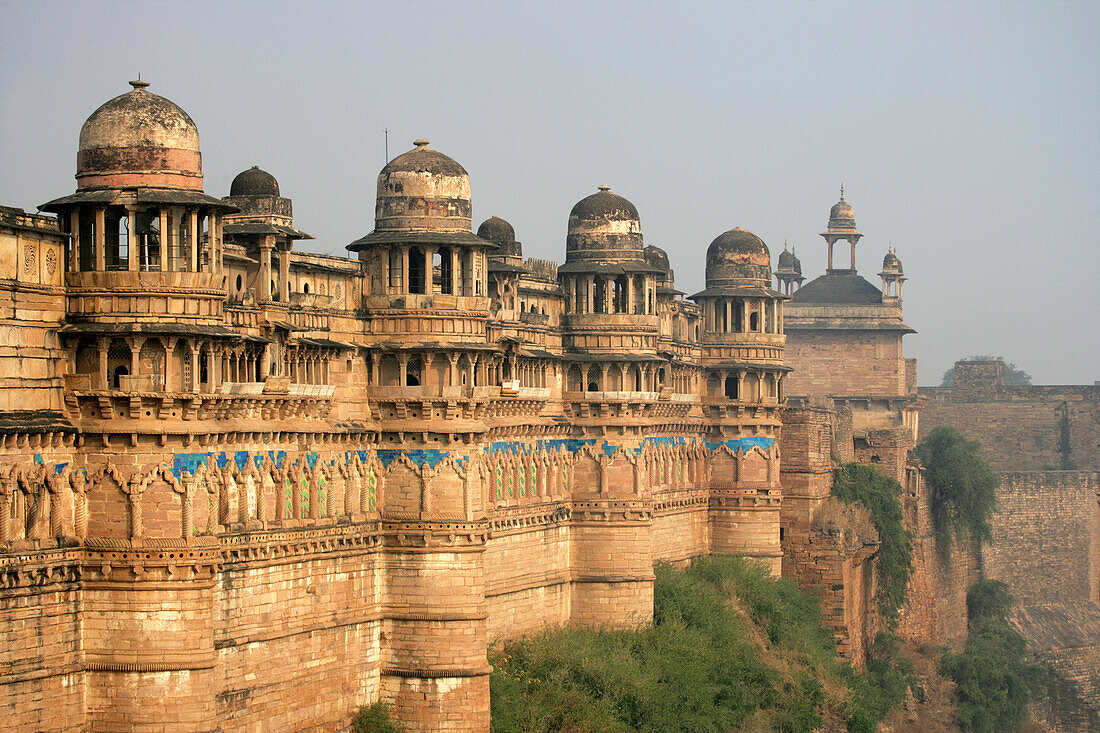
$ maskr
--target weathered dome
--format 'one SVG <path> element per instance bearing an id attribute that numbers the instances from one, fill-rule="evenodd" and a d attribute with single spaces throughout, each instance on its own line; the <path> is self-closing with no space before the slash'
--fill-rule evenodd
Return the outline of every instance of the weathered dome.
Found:
<path id="1" fill-rule="evenodd" d="M 766 245 L 759 237 L 741 228 L 734 228 L 720 235 L 709 246 L 706 258 L 706 280 L 707 288 L 737 285 L 763 284 L 768 285 L 771 279 L 770 254 Z"/>
<path id="2" fill-rule="evenodd" d="M 494 254 L 498 256 L 505 256 L 522 257 L 521 244 L 516 241 L 514 229 L 506 220 L 494 215 L 482 223 L 477 230 L 477 236 L 498 245 L 499 249 Z"/>
<path id="3" fill-rule="evenodd" d="M 883 272 L 895 272 L 899 274 L 903 272 L 901 260 L 896 255 L 896 253 L 891 249 L 885 254 L 883 262 Z"/>
<path id="4" fill-rule="evenodd" d="M 646 262 L 651 266 L 660 270 L 665 273 L 671 272 L 670 263 L 666 252 L 662 249 L 652 245 L 644 247 L 644 254 Z"/>
<path id="5" fill-rule="evenodd" d="M 840 199 L 830 210 L 830 216 L 828 226 L 829 231 L 841 230 L 854 232 L 856 228 L 856 224 L 854 216 L 854 209 L 844 198 L 844 188 L 842 184 L 841 189 Z"/>
<path id="6" fill-rule="evenodd" d="M 598 192 L 584 198 L 573 207 L 569 215 L 566 254 L 566 261 L 588 260 L 611 261 L 644 261 L 643 243 L 638 212 L 634 205 L 626 199 L 611 192 L 607 186 L 600 186 Z"/>
<path id="7" fill-rule="evenodd" d="M 777 271 L 793 270 L 794 256 L 786 247 L 779 255 L 777 261 Z"/>
<path id="8" fill-rule="evenodd" d="M 414 143 L 415 148 L 390 161 L 380 172 L 377 183 L 376 218 L 376 231 L 418 229 L 458 230 L 471 231 L 471 210 L 469 177 L 465 169 L 451 158 L 429 147 L 429 140 L 417 139 Z"/>
<path id="9" fill-rule="evenodd" d="M 794 253 L 792 249 L 792 256 L 793 262 L 792 266 L 794 271 L 799 275 L 802 275 L 802 268 L 800 260 Z"/>
<path id="10" fill-rule="evenodd" d="M 85 122 L 80 133 L 76 176 L 79 189 L 95 188 L 148 187 L 202 189 L 201 159 L 197 126 L 185 111 L 169 100 L 148 91 L 148 82 L 132 81 L 133 90 L 110 100 L 98 108 Z"/>
<path id="11" fill-rule="evenodd" d="M 231 184 L 230 191 L 230 196 L 273 196 L 277 197 L 280 195 L 278 183 L 274 176 L 255 165 L 251 168 L 242 172 L 235 177 Z"/>

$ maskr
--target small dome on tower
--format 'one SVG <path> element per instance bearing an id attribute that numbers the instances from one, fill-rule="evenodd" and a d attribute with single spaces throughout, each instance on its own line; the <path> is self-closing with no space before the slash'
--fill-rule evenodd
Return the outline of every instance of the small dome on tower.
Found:
<path id="1" fill-rule="evenodd" d="M 477 236 L 498 245 L 499 249 L 493 254 L 500 256 L 522 257 L 522 251 L 521 244 L 515 240 L 514 228 L 506 220 L 494 215 L 482 223 L 477 230 Z"/>
<path id="2" fill-rule="evenodd" d="M 662 249 L 652 245 L 644 247 L 644 254 L 646 263 L 666 274 L 671 272 L 670 263 L 666 252 Z"/>
<path id="3" fill-rule="evenodd" d="M 838 230 L 856 230 L 856 225 L 853 207 L 844 199 L 844 187 L 842 184 L 841 189 L 840 200 L 831 207 L 828 228 L 831 231 Z"/>
<path id="4" fill-rule="evenodd" d="M 433 229 L 471 231 L 470 182 L 466 170 L 452 158 L 429 147 L 429 140 L 419 139 L 414 142 L 414 148 L 390 161 L 380 172 L 377 180 L 376 230 Z"/>
<path id="5" fill-rule="evenodd" d="M 890 248 L 884 257 L 883 264 L 883 271 L 889 273 L 895 273 L 900 274 L 903 272 L 902 265 L 893 248 Z"/>
<path id="6" fill-rule="evenodd" d="M 585 197 L 574 206 L 569 214 L 566 261 L 587 260 L 614 261 L 630 260 L 644 262 L 643 244 L 638 211 L 630 201 L 610 191 L 609 187 L 600 185 L 598 192 Z"/>
<path id="7" fill-rule="evenodd" d="M 784 270 L 793 270 L 794 256 L 792 252 L 785 246 L 784 250 L 779 254 L 777 262 L 777 271 Z"/>
<path id="8" fill-rule="evenodd" d="M 771 279 L 770 254 L 766 244 L 757 236 L 741 228 L 734 228 L 718 236 L 708 248 L 706 259 L 706 280 L 707 288 L 749 284 L 769 284 Z"/>
<path id="9" fill-rule="evenodd" d="M 802 275 L 802 268 L 801 263 L 799 258 L 795 254 L 793 249 L 792 251 L 792 256 L 793 262 L 792 266 L 794 271 L 799 275 Z"/>
<path id="10" fill-rule="evenodd" d="M 197 126 L 185 111 L 169 100 L 148 91 L 149 82 L 131 81 L 133 89 L 106 102 L 87 118 L 80 131 L 77 168 L 78 189 L 99 188 L 149 187 L 202 189 L 201 159 Z"/>
<path id="11" fill-rule="evenodd" d="M 273 196 L 278 197 L 280 193 L 278 183 L 274 176 L 256 166 L 252 166 L 251 168 L 242 172 L 235 177 L 231 184 L 230 191 L 230 196 Z"/>

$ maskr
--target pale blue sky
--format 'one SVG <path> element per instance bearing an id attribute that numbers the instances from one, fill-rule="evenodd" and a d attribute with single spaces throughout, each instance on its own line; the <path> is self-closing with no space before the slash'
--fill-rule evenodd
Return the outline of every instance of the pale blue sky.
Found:
<path id="1" fill-rule="evenodd" d="M 705 247 L 722 231 L 740 225 L 764 238 L 775 258 L 789 239 L 810 279 L 824 270 L 825 245 L 819 236 L 843 180 L 864 238 L 858 248 L 859 271 L 878 286 L 882 257 L 891 241 L 906 267 L 906 321 L 920 333 L 906 338 L 906 354 L 919 358 L 920 384 L 934 384 L 957 357 L 980 353 L 1004 355 L 1044 383 L 1089 383 L 1099 378 L 1100 297 L 1095 286 L 1100 253 L 1100 3 L 608 3 L 23 3 L 0 3 L 0 204 L 30 208 L 73 190 L 77 135 L 84 118 L 138 74 L 189 112 L 200 128 L 207 193 L 225 196 L 232 176 L 255 163 L 273 173 L 294 203 L 296 225 L 318 237 L 308 246 L 334 253 L 373 227 L 374 178 L 385 160 L 382 128 L 389 128 L 391 157 L 422 136 L 464 165 L 471 175 L 475 224 L 495 213 L 512 222 L 528 256 L 563 260 L 567 214 L 575 202 L 605 183 L 638 205 L 646 242 L 668 250 L 681 290 L 702 289 Z"/>

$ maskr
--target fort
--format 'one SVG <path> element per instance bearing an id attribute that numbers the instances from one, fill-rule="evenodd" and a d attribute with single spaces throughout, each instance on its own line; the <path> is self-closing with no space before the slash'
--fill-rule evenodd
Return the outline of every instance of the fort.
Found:
<path id="1" fill-rule="evenodd" d="M 718 234 L 706 251 L 706 289 L 685 299 L 665 251 L 644 244 L 638 209 L 604 185 L 569 211 L 564 264 L 526 258 L 510 224 L 495 216 L 472 229 L 470 179 L 460 164 L 419 139 L 378 173 L 374 229 L 348 245 L 352 259 L 308 252 L 278 180 L 257 166 L 239 173 L 222 199 L 205 193 L 197 127 L 185 111 L 138 81 L 93 112 L 79 133 L 76 191 L 41 205 L 42 215 L 0 207 L 0 633 L 0 707 L 14 729 L 79 731 L 344 730 L 357 708 L 381 698 L 414 730 L 489 730 L 487 644 L 552 624 L 626 625 L 651 619 L 654 561 L 681 563 L 709 552 L 744 554 L 818 592 L 841 653 L 859 664 L 878 626 L 870 605 L 877 540 L 824 520 L 836 457 L 876 465 L 904 486 L 906 521 L 917 537 L 916 565 L 901 630 L 913 639 L 951 641 L 965 632 L 965 590 L 980 561 L 1008 578 L 1021 568 L 991 555 L 945 566 L 935 555 L 926 496 L 912 451 L 920 427 L 954 421 L 957 393 L 917 390 L 915 362 L 902 353 L 902 264 L 893 249 L 884 257 L 880 290 L 857 274 L 855 213 L 842 192 L 827 224 L 828 271 L 804 286 L 800 261 L 785 248 L 775 265 L 764 241 L 739 227 Z M 1005 388 L 982 388 L 991 426 L 1018 408 L 1063 438 L 1028 453 L 1064 469 L 1065 500 L 1054 512 L 1086 517 L 1065 551 L 1089 559 L 1087 595 L 1066 578 L 1066 602 L 1096 604 L 1100 534 L 1095 523 L 1095 390 L 1043 388 L 1033 400 Z M 1026 498 L 1036 490 L 1021 473 L 1004 491 Z M 851 246 L 850 268 L 832 267 L 837 242 Z M 995 548 L 1036 536 L 1013 530 Z"/>

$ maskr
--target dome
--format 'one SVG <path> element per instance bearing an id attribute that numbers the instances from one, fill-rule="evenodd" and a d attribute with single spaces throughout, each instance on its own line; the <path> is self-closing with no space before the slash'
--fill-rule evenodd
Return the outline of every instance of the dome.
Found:
<path id="1" fill-rule="evenodd" d="M 634 205 L 626 199 L 611 192 L 607 186 L 600 186 L 598 192 L 584 198 L 573 207 L 569 215 L 566 254 L 567 261 L 587 260 L 610 261 L 644 261 L 643 245 L 638 212 Z"/>
<path id="2" fill-rule="evenodd" d="M 667 274 L 671 272 L 670 263 L 666 252 L 662 249 L 655 246 L 651 245 L 644 248 L 644 254 L 646 263 L 653 267 L 658 269 Z"/>
<path id="3" fill-rule="evenodd" d="M 853 207 L 844 199 L 844 188 L 842 184 L 840 199 L 830 210 L 830 216 L 828 226 L 829 231 L 841 230 L 855 232 L 856 226 Z"/>
<path id="4" fill-rule="evenodd" d="M 414 148 L 390 161 L 380 172 L 377 181 L 376 230 L 430 229 L 471 231 L 471 210 L 469 177 L 465 169 L 450 157 L 429 147 L 429 140 L 419 139 L 414 142 Z"/>
<path id="5" fill-rule="evenodd" d="M 737 285 L 760 284 L 768 285 L 771 279 L 770 262 L 770 254 L 766 245 L 759 237 L 741 228 L 735 228 L 724 233 L 715 239 L 708 248 L 706 259 L 706 282 L 707 288 Z"/>
<path id="6" fill-rule="evenodd" d="M 506 220 L 494 215 L 482 223 L 477 230 L 478 237 L 497 244 L 499 248 L 495 254 L 499 256 L 505 256 L 522 257 L 522 251 L 520 243 L 516 241 L 514 229 Z"/>
<path id="7" fill-rule="evenodd" d="M 792 249 L 792 256 L 793 262 L 792 266 L 794 271 L 800 276 L 802 275 L 802 268 L 800 260 L 794 253 Z"/>
<path id="8" fill-rule="evenodd" d="M 280 195 L 278 183 L 274 176 L 256 166 L 242 172 L 235 177 L 231 184 L 230 191 L 230 196 L 272 196 L 276 197 Z"/>
<path id="9" fill-rule="evenodd" d="M 777 271 L 793 271 L 794 255 L 786 247 L 779 255 L 777 261 Z"/>
<path id="10" fill-rule="evenodd" d="M 78 189 L 96 188 L 149 187 L 202 189 L 201 159 L 197 126 L 185 111 L 169 100 L 148 91 L 149 82 L 133 81 L 131 91 L 116 97 L 103 104 L 85 121 L 80 133 L 77 166 Z"/>
<path id="11" fill-rule="evenodd" d="M 903 273 L 902 264 L 893 249 L 889 249 L 884 257 L 883 264 L 883 272 L 892 272 L 900 274 Z"/>

